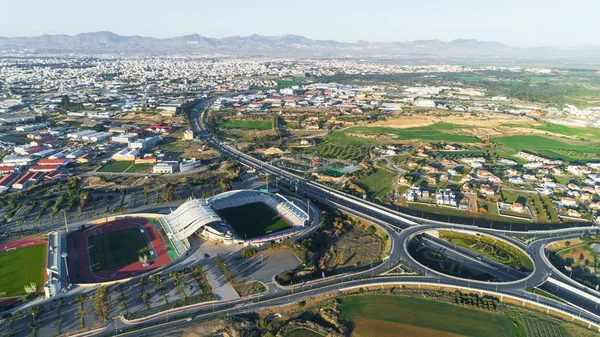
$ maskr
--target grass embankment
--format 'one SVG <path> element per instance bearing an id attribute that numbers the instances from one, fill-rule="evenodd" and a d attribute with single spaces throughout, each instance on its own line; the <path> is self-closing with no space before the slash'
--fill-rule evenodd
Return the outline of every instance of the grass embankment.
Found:
<path id="1" fill-rule="evenodd" d="M 523 252 L 517 248 L 507 243 L 491 237 L 483 235 L 473 235 L 448 231 L 439 231 L 439 237 L 456 245 L 470 250 L 487 257 L 499 263 L 528 271 L 532 271 L 534 267 L 530 258 Z"/>
<path id="2" fill-rule="evenodd" d="M 38 290 L 44 283 L 46 247 L 44 244 L 40 244 L 14 250 L 7 251 L 0 253 L 0 298 L 5 297 L 12 297 L 26 294 L 24 286 L 34 283 Z"/>

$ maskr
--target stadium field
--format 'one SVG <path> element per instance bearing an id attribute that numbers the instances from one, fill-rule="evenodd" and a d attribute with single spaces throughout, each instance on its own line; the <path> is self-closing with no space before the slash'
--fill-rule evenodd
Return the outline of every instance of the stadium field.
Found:
<path id="1" fill-rule="evenodd" d="M 88 237 L 88 248 L 90 256 L 92 269 L 94 271 L 103 271 L 109 269 L 125 266 L 139 261 L 140 256 L 148 253 L 149 249 L 147 244 L 139 228 L 132 228 L 119 231 Z"/>
<path id="2" fill-rule="evenodd" d="M 259 237 L 290 228 L 290 227 L 279 215 L 265 204 L 260 202 L 256 202 L 236 207 L 228 208 L 220 210 L 217 213 L 232 226 L 235 232 L 242 238 L 249 239 Z"/>
<path id="3" fill-rule="evenodd" d="M 45 271 L 46 245 L 42 244 L 32 246 L 0 252 L 0 298 L 7 297 L 21 296 L 26 294 L 24 286 L 34 282 L 38 290 L 43 286 Z"/>

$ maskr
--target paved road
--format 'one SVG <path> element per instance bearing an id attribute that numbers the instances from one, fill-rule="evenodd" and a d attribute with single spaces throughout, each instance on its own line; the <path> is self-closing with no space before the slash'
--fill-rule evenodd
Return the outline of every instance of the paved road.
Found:
<path id="1" fill-rule="evenodd" d="M 258 160 L 238 151 L 212 137 L 202 124 L 201 112 L 213 102 L 208 100 L 198 105 L 190 114 L 190 118 L 196 132 L 202 136 L 216 150 L 263 174 L 268 174 L 279 180 L 279 184 L 294 191 L 303 196 L 359 216 L 379 224 L 386 228 L 392 241 L 391 250 L 388 259 L 374 268 L 356 273 L 327 278 L 315 281 L 259 296 L 178 309 L 174 312 L 163 312 L 132 324 L 115 319 L 109 326 L 88 335 L 108 335 L 120 330 L 155 325 L 145 330 L 135 332 L 131 335 L 150 334 L 172 327 L 182 326 L 191 323 L 183 320 L 168 323 L 170 319 L 184 317 L 197 316 L 196 320 L 233 315 L 262 308 L 296 302 L 305 298 L 338 291 L 346 288 L 382 284 L 441 284 L 473 289 L 479 289 L 531 300 L 594 323 L 600 326 L 600 318 L 595 309 L 589 310 L 590 301 L 588 297 L 575 294 L 567 288 L 558 289 L 557 293 L 565 293 L 571 304 L 563 303 L 526 292 L 525 289 L 543 284 L 553 271 L 544 257 L 544 242 L 527 245 L 506 235 L 528 237 L 539 235 L 554 236 L 546 241 L 561 239 L 568 236 L 575 236 L 598 231 L 597 227 L 573 228 L 565 228 L 542 231 L 507 231 L 422 219 L 395 211 L 387 207 L 362 200 L 303 178 Z M 507 282 L 482 282 L 460 279 L 433 271 L 421 265 L 411 257 L 406 248 L 409 239 L 424 230 L 437 229 L 459 229 L 495 236 L 527 251 L 534 263 L 534 271 L 525 277 Z M 391 268 L 400 260 L 426 276 L 405 276 L 375 277 Z M 456 255 L 470 255 L 462 251 Z M 164 325 L 156 326 L 164 322 L 168 322 Z"/>

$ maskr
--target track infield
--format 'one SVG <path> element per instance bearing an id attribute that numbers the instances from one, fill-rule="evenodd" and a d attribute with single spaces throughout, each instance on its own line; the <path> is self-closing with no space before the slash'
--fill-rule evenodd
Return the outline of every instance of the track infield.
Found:
<path id="1" fill-rule="evenodd" d="M 5 250 L 3 249 L 4 245 L 0 243 L 0 298 L 6 298 L 24 295 L 26 294 L 24 286 L 35 282 L 37 290 L 42 289 L 45 279 L 45 270 L 46 248 L 45 240 L 36 240 L 28 244 L 23 244 L 17 247 L 10 247 Z"/>
<path id="2" fill-rule="evenodd" d="M 68 265 L 71 283 L 99 283 L 133 277 L 161 267 L 169 263 L 173 260 L 169 253 L 170 249 L 168 239 L 162 235 L 160 231 L 155 228 L 150 220 L 137 217 L 131 217 L 114 220 L 106 223 L 96 225 L 70 233 L 67 238 L 68 248 Z M 148 256 L 144 264 L 140 260 L 140 255 Z"/>
<path id="3" fill-rule="evenodd" d="M 284 221 L 282 217 L 265 204 L 261 202 L 255 202 L 240 206 L 222 209 L 217 211 L 218 215 L 222 217 L 234 230 L 239 236 L 245 239 L 250 239 L 263 236 L 291 228 L 289 224 Z"/>
<path id="4" fill-rule="evenodd" d="M 118 268 L 139 261 L 141 256 L 148 256 L 149 252 L 149 248 L 139 228 L 131 228 L 125 230 L 113 232 L 95 236 L 88 237 L 88 247 L 93 271 L 102 271 L 114 268 Z"/>

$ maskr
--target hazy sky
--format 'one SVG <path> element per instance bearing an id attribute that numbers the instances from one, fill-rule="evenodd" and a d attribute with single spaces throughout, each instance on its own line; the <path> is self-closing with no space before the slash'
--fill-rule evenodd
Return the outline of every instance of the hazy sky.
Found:
<path id="1" fill-rule="evenodd" d="M 359 40 L 378 41 L 402 41 L 422 39 L 438 39 L 446 41 L 458 38 L 470 38 L 501 42 L 515 46 L 553 46 L 600 45 L 600 1 L 594 0 L 406 0 L 369 1 L 361 0 L 300 0 L 169 0 L 103 0 L 99 1 L 77 0 L 35 0 L 7 1 L 0 6 L 0 36 L 27 36 L 62 33 L 72 35 L 77 33 L 108 30 L 123 35 L 139 35 L 157 37 L 170 37 L 196 33 L 210 37 L 259 34 L 264 35 L 298 34 L 315 39 L 332 39 L 351 42 Z"/>

